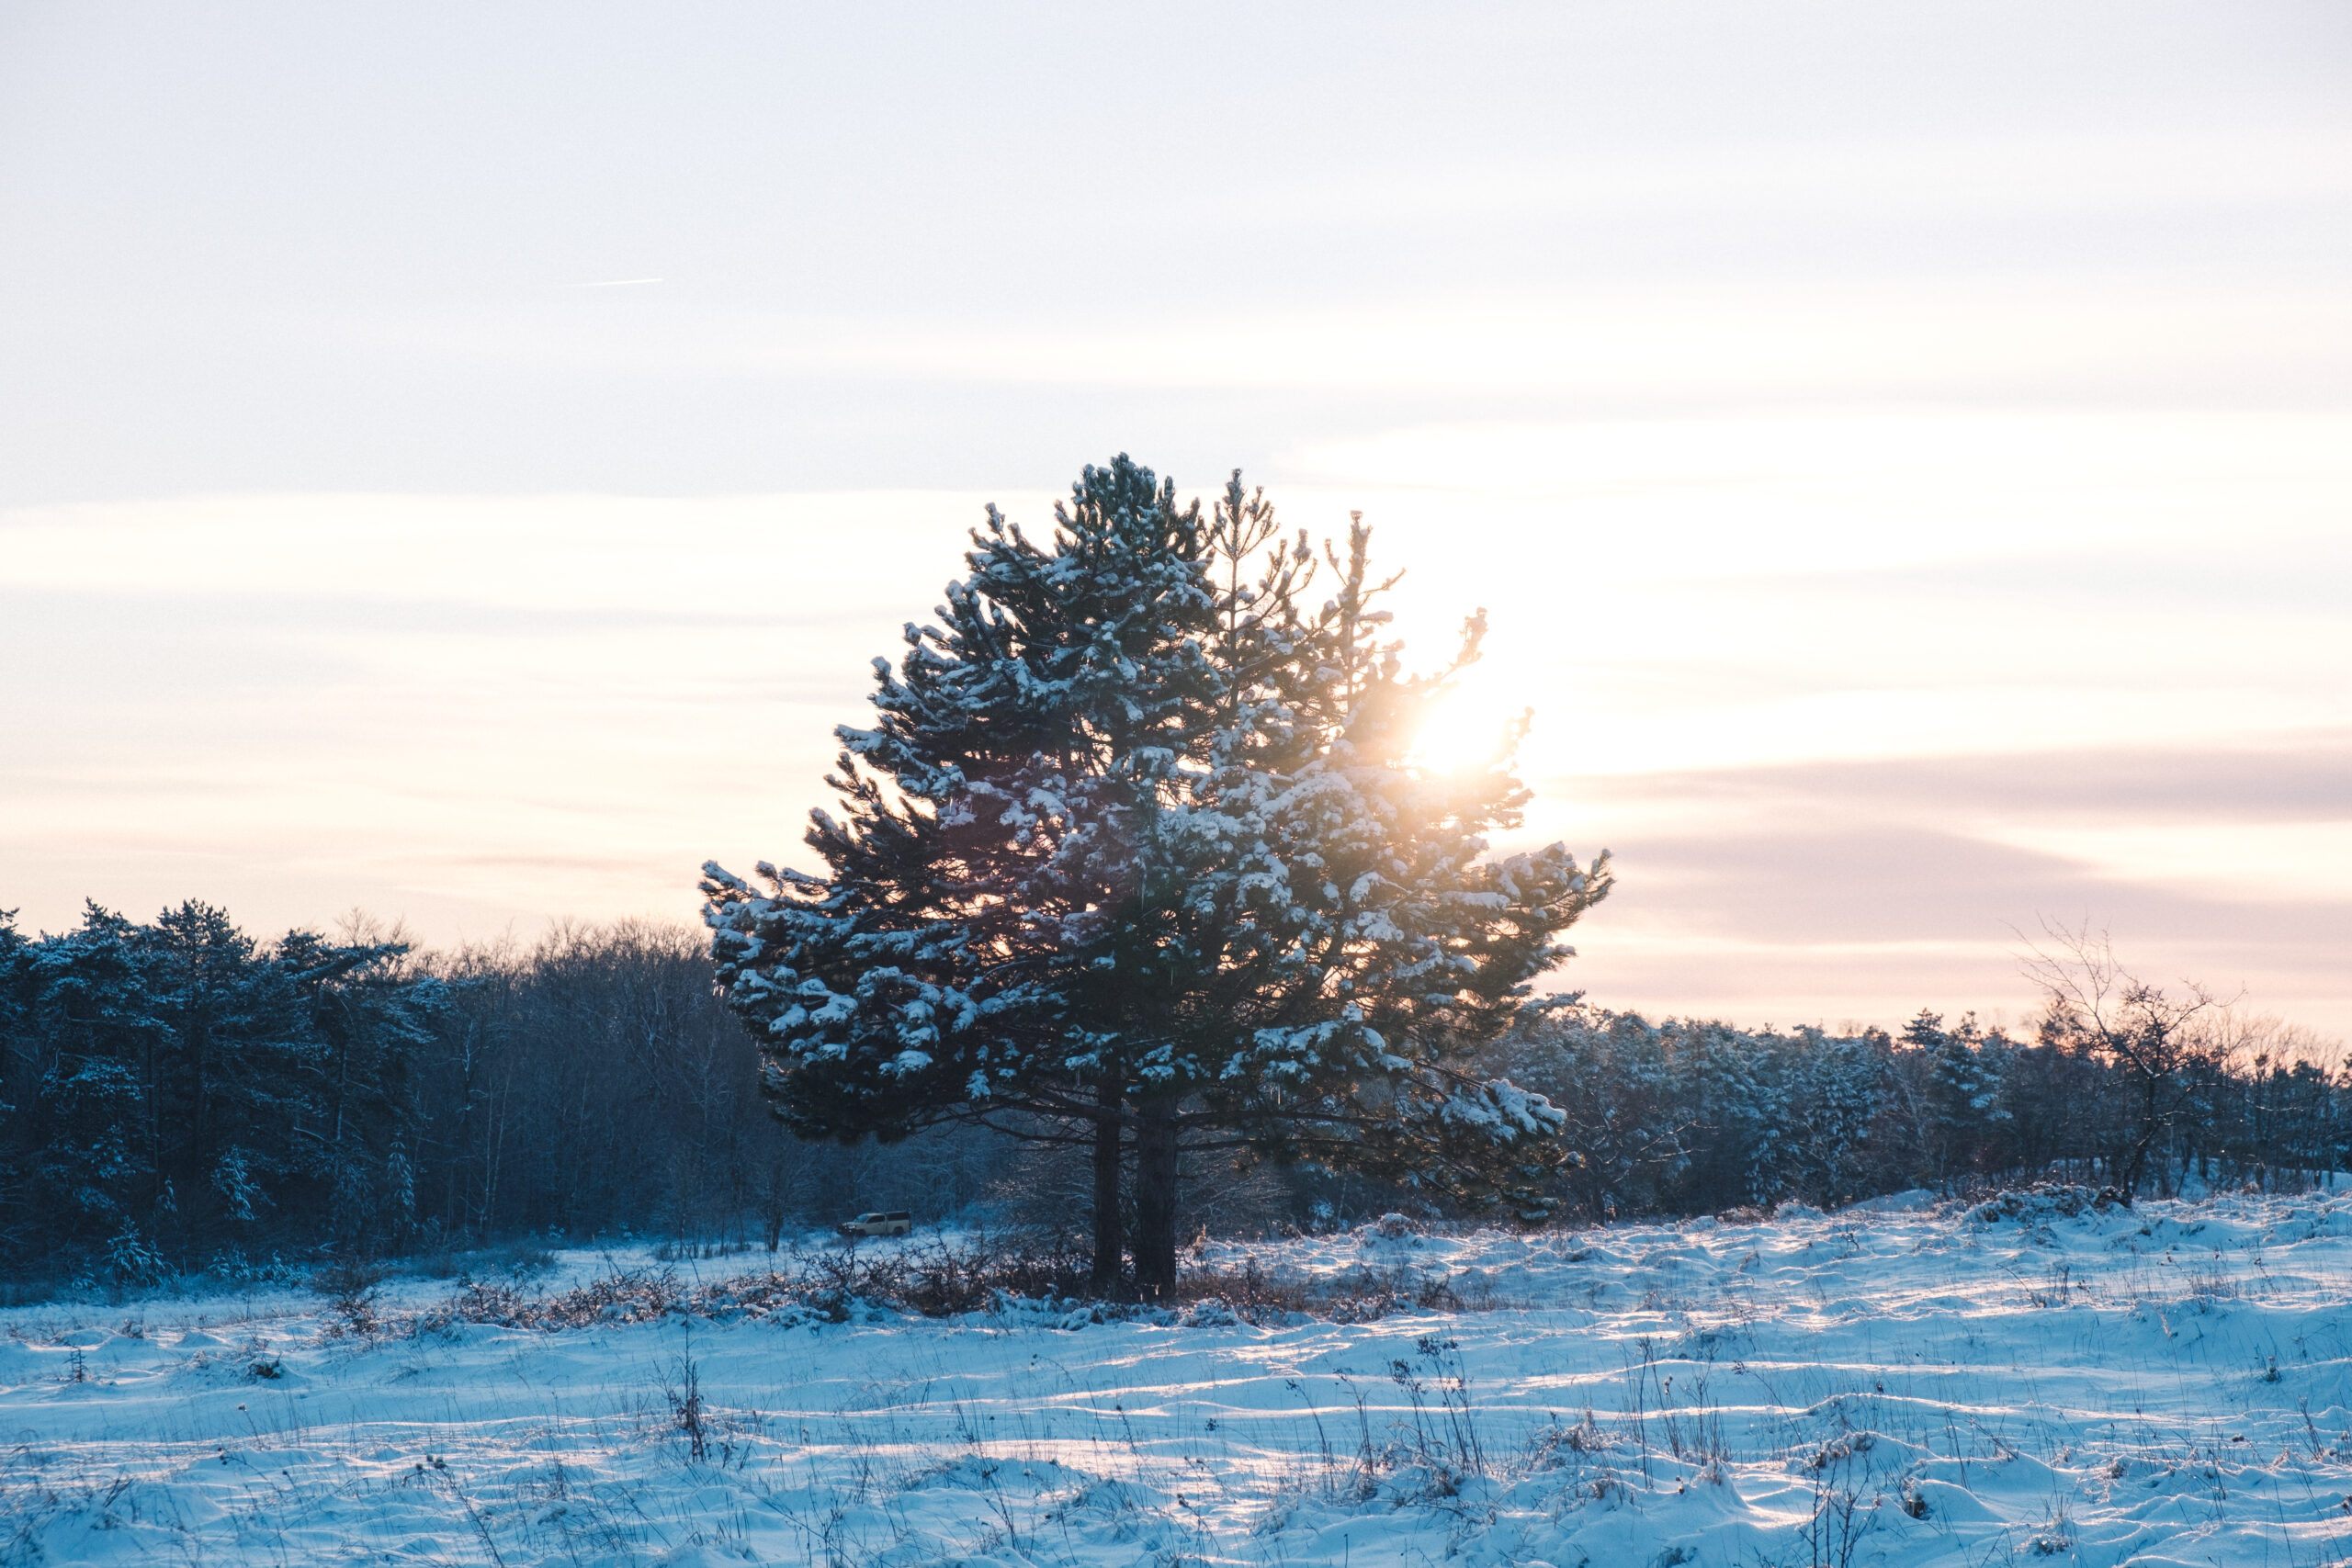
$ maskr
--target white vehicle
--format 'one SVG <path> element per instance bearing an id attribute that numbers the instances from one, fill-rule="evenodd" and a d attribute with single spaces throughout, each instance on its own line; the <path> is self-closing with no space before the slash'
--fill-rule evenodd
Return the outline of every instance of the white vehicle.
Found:
<path id="1" fill-rule="evenodd" d="M 905 1235 L 911 1231 L 911 1213 L 901 1212 L 870 1212 L 841 1224 L 838 1228 L 840 1234 L 847 1237 Z"/>

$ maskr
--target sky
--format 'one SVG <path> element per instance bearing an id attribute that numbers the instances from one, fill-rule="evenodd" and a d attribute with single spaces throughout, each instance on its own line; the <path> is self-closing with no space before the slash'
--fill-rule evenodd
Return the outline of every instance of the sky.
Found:
<path id="1" fill-rule="evenodd" d="M 1434 664 L 1474 607 L 1495 629 L 1450 718 L 1466 733 L 1530 706 L 1528 840 L 1613 852 L 1621 886 L 1581 926 L 1564 983 L 1605 1004 L 1757 1022 L 1898 1022 L 1919 1007 L 2027 1018 L 2019 956 L 2051 924 L 2104 929 L 2128 964 L 2343 1037 L 2352 1020 L 2352 16 L 2338 4 L 1311 6 L 91 7 L 0 0 L 0 901 L 27 931 L 71 927 L 85 897 L 139 916 L 200 897 L 262 933 L 366 909 L 437 944 L 533 936 L 553 917 L 695 919 L 700 863 L 792 862 L 833 745 L 905 620 L 928 618 L 986 502 L 1037 525 L 1082 465 L 1124 451 L 1203 491 L 1240 466 L 1292 524 L 1329 534 L 1361 509 L 1401 584 L 1398 628 Z"/>

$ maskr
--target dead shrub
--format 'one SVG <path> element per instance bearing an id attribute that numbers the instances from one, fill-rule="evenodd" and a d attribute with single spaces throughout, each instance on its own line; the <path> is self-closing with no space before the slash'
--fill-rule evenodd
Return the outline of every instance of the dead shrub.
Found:
<path id="1" fill-rule="evenodd" d="M 416 1321 L 427 1330 L 458 1322 L 544 1330 L 647 1322 L 673 1314 L 704 1318 L 847 1322 L 861 1305 L 943 1316 L 989 1308 L 1001 1298 L 1049 1299 L 1083 1292 L 1086 1260 L 1070 1248 L 1037 1234 L 978 1235 L 959 1244 L 942 1240 L 906 1249 L 865 1250 L 849 1246 L 792 1250 L 785 1267 L 688 1288 L 672 1268 L 612 1270 L 576 1287 L 548 1296 L 528 1294 L 512 1280 L 467 1280 L 448 1301 Z"/>
<path id="2" fill-rule="evenodd" d="M 986 1309 L 1001 1295 L 1029 1300 L 1082 1296 L 1088 1292 L 1091 1262 L 1071 1242 L 1050 1232 L 1027 1230 L 996 1234 L 978 1233 L 959 1247 L 940 1240 L 905 1252 L 905 1273 L 895 1294 L 895 1302 L 926 1316 L 937 1317 Z"/>
<path id="3" fill-rule="evenodd" d="M 1180 1276 L 1170 1298 L 1176 1303 L 1186 1304 L 1214 1301 L 1221 1302 L 1243 1320 L 1254 1323 L 1309 1310 L 1309 1298 L 1305 1285 L 1291 1281 L 1279 1281 L 1263 1271 L 1255 1257 L 1247 1258 L 1241 1270 L 1192 1269 Z"/>
<path id="4" fill-rule="evenodd" d="M 317 1271 L 311 1280 L 311 1288 L 331 1299 L 331 1314 L 322 1326 L 322 1337 L 330 1339 L 346 1337 L 373 1340 L 384 1327 L 377 1311 L 377 1292 L 386 1275 L 381 1266 L 361 1259 L 340 1259 Z"/>
<path id="5" fill-rule="evenodd" d="M 1420 1271 L 1402 1263 L 1380 1272 L 1365 1265 L 1317 1279 L 1279 1280 L 1265 1273 L 1253 1257 L 1238 1269 L 1193 1269 L 1181 1275 L 1171 1299 L 1180 1303 L 1222 1303 L 1238 1317 L 1254 1324 L 1277 1321 L 1294 1314 L 1341 1323 L 1372 1322 L 1402 1311 L 1465 1311 L 1497 1304 L 1490 1291 L 1475 1303 L 1464 1299 L 1446 1275 Z"/>

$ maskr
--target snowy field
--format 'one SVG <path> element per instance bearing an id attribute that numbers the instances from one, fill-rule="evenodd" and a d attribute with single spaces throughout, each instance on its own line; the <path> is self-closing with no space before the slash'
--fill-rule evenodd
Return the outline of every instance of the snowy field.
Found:
<path id="1" fill-rule="evenodd" d="M 318 1297 L 290 1293 L 17 1309 L 0 1315 L 2 1560 L 57 1563 L 989 1563 L 1507 1564 L 2138 1563 L 2307 1565 L 2352 1560 L 2352 1192 L 2064 1213 L 2046 1200 L 2008 1214 L 1885 1200 L 1877 1210 L 1520 1235 L 1361 1232 L 1278 1243 L 1211 1246 L 1197 1266 L 1297 1280 L 1356 1275 L 1450 1284 L 1466 1310 L 1400 1310 L 1354 1324 L 1267 1312 L 1253 1325 L 1216 1307 L 1107 1324 L 1053 1303 L 930 1320 L 862 1309 L 833 1324 L 797 1311 L 537 1330 L 432 1323 L 451 1285 L 412 1280 L 384 1291 L 377 1333 L 353 1337 Z M 645 1258 L 567 1252 L 541 1292 L 650 1265 Z M 760 1256 L 678 1268 L 681 1274 L 765 1269 Z"/>

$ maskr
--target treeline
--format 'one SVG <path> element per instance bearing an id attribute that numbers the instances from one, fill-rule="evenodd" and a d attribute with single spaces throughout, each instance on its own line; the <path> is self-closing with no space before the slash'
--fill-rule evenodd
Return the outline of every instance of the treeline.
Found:
<path id="1" fill-rule="evenodd" d="M 2050 1177 L 2147 1196 L 2245 1182 L 2289 1187 L 2352 1165 L 2352 1076 L 2310 1036 L 2273 1022 L 2120 987 L 2121 1005 L 2094 1009 L 2059 993 L 2027 1038 L 1923 1011 L 1901 1032 L 1749 1030 L 1575 1006 L 1529 1021 L 1503 1044 L 1501 1066 L 1521 1085 L 1543 1092 L 1567 1114 L 1566 1140 L 1583 1156 L 1564 1194 L 1577 1215 L 1694 1214 L 1794 1200 L 1826 1206 L 1920 1187 L 1955 1192 Z"/>
<path id="2" fill-rule="evenodd" d="M 539 942 L 427 953 L 368 923 L 256 942 L 217 908 L 188 902 L 145 924 L 92 907 L 77 930 L 36 938 L 0 919 L 0 1272 L 130 1285 L 201 1269 L 230 1276 L 327 1257 L 405 1254 L 514 1239 L 666 1238 L 773 1245 L 786 1228 L 873 1207 L 1084 1225 L 1092 1190 L 1084 1156 L 966 1129 L 855 1147 L 793 1139 L 768 1114 L 752 1045 L 715 996 L 702 932 L 648 923 L 559 927 Z M 1826 1205 L 1904 1189 L 2005 1184 L 2050 1176 L 2164 1193 L 2184 1181 L 2287 1184 L 2352 1164 L 2352 1080 L 2296 1033 L 2143 995 L 2136 1011 L 2058 997 L 2034 1033 L 2020 1038 L 1922 1013 L 1903 1033 L 1750 1031 L 1573 1006 L 1533 1016 L 1497 1046 L 1494 1069 L 1558 1104 L 1583 1165 L 1560 1179 L 1553 1217 L 1709 1213 L 1792 1199 Z M 1413 1190 L 1305 1169 L 1237 1171 L 1205 1155 L 1186 1160 L 1188 1208 L 1215 1229 L 1314 1228 L 1396 1207 L 1432 1212 Z"/>
<path id="3" fill-rule="evenodd" d="M 783 1134 L 760 1100 L 756 1053 L 714 996 L 701 932 L 649 923 L 560 927 L 540 942 L 425 954 L 363 920 L 333 936 L 304 931 L 257 942 L 218 908 L 191 901 L 142 924 L 93 906 L 75 931 L 33 938 L 0 919 L 0 1272 L 127 1285 L 202 1269 L 232 1276 L 319 1257 L 401 1254 L 514 1238 L 652 1235 L 773 1242 L 783 1226 L 854 1204 L 957 1209 L 986 1199 L 1005 1161 L 991 1140 L 958 1134 L 889 1149 L 802 1144 Z"/>

